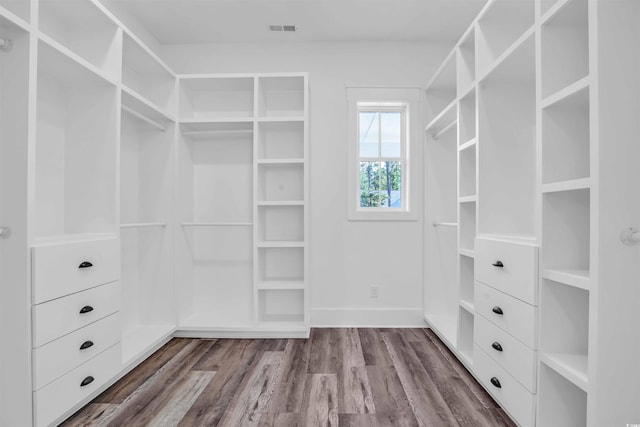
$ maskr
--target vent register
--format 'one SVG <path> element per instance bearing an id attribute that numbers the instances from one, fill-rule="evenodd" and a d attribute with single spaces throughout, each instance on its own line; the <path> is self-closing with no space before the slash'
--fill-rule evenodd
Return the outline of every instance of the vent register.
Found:
<path id="1" fill-rule="evenodd" d="M 297 29 L 295 25 L 269 25 L 269 30 L 273 32 L 295 32 Z"/>

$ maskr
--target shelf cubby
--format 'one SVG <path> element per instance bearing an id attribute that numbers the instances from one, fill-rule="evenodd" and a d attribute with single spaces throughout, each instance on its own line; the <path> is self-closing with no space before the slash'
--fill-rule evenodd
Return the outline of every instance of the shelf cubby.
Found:
<path id="1" fill-rule="evenodd" d="M 474 84 L 476 75 L 475 72 L 475 32 L 473 27 L 461 41 L 458 48 L 457 57 L 457 84 L 458 96 L 464 95 Z"/>
<path id="2" fill-rule="evenodd" d="M 579 427 L 587 425 L 587 393 L 572 383 L 545 364 L 541 362 L 539 375 L 538 394 L 537 425 L 553 425 L 571 427 Z"/>
<path id="3" fill-rule="evenodd" d="M 123 43 L 122 82 L 124 86 L 139 94 L 153 105 L 166 114 L 172 116 L 174 115 L 174 104 L 175 78 L 169 70 L 149 51 L 130 36 L 125 33 Z"/>
<path id="4" fill-rule="evenodd" d="M 258 229 L 260 242 L 276 242 L 280 241 L 299 242 L 304 242 L 304 206 L 260 206 L 258 210 L 259 222 Z"/>
<path id="5" fill-rule="evenodd" d="M 475 145 L 459 152 L 459 197 L 473 196 L 477 194 L 476 187 L 476 147 Z"/>
<path id="6" fill-rule="evenodd" d="M 291 122 L 260 122 L 258 125 L 258 158 L 262 160 L 275 159 L 303 159 L 305 155 L 304 148 L 304 123 L 300 121 L 293 121 Z"/>
<path id="7" fill-rule="evenodd" d="M 36 238 L 91 233 L 113 233 L 117 232 L 115 207 L 116 189 L 116 137 L 119 109 L 116 87 L 51 47 L 41 42 L 39 48 L 37 112 L 37 132 L 35 160 L 35 234 Z"/>
<path id="8" fill-rule="evenodd" d="M 543 270 L 550 269 L 550 270 L 573 271 L 580 276 L 588 277 L 590 265 L 590 189 L 578 190 L 543 194 L 543 228 L 542 239 L 544 247 L 541 262 Z"/>
<path id="9" fill-rule="evenodd" d="M 499 58 L 504 53 L 533 25 L 535 20 L 534 0 L 521 0 L 517 1 L 507 0 L 496 0 L 491 5 L 489 9 L 478 21 L 476 32 L 476 74 L 481 77 L 491 69 Z"/>
<path id="10" fill-rule="evenodd" d="M 583 0 L 569 0 L 547 21 L 541 26 L 541 86 L 543 98 L 548 96 L 581 79 L 589 74 L 588 31 L 588 2 Z"/>
<path id="11" fill-rule="evenodd" d="M 292 76 L 288 77 L 282 76 L 266 76 L 258 78 L 258 89 L 259 94 L 258 105 L 258 117 L 304 117 L 305 113 L 305 78 L 302 76 Z"/>
<path id="12" fill-rule="evenodd" d="M 546 364 L 568 380 L 585 391 L 587 387 L 587 364 L 589 309 L 589 292 L 583 289 L 544 279 L 541 284 L 540 325 L 540 340 L 539 347 L 541 358 L 541 362 Z"/>
<path id="13" fill-rule="evenodd" d="M 30 20 L 30 7 L 31 1 L 27 0 L 0 0 L 0 7 L 4 8 L 8 11 L 12 13 L 24 21 L 28 23 Z"/>
<path id="14" fill-rule="evenodd" d="M 304 290 L 288 289 L 263 289 L 258 291 L 258 322 L 276 322 L 299 323 L 304 322 Z"/>
<path id="15" fill-rule="evenodd" d="M 456 80 L 456 59 L 454 55 L 450 55 L 434 77 L 431 80 L 426 90 L 427 121 L 431 122 L 456 100 L 457 95 Z"/>
<path id="16" fill-rule="evenodd" d="M 180 97 L 179 102 L 181 119 L 210 120 L 243 119 L 252 118 L 254 114 L 254 77 L 198 77 L 180 76 L 179 84 L 180 88 Z"/>
<path id="17" fill-rule="evenodd" d="M 476 236 L 476 202 L 460 203 L 459 222 L 459 247 L 463 249 L 474 250 L 474 240 Z"/>
<path id="18" fill-rule="evenodd" d="M 260 283 L 279 282 L 302 282 L 305 280 L 304 273 L 304 248 L 299 247 L 279 248 L 264 247 L 258 249 L 258 280 Z"/>
<path id="19" fill-rule="evenodd" d="M 463 256 L 459 256 L 460 282 L 460 300 L 473 304 L 474 300 L 474 259 L 469 257 Z"/>
<path id="20" fill-rule="evenodd" d="M 474 320 L 474 315 L 467 310 L 461 307 L 459 311 L 458 337 L 457 348 L 458 351 L 470 366 L 473 362 L 473 352 Z"/>
<path id="21" fill-rule="evenodd" d="M 478 146 L 479 168 L 485 171 L 479 178 L 479 192 L 482 196 L 483 200 L 479 214 L 479 233 L 528 237 L 535 235 L 536 153 L 535 133 L 536 123 L 535 58 L 535 42 L 533 37 L 529 37 L 482 80 L 478 94 L 479 114 L 479 142 Z"/>
<path id="22" fill-rule="evenodd" d="M 589 88 L 586 86 L 570 95 L 542 110 L 542 180 L 544 184 L 590 177 L 590 144 L 589 105 Z"/>
<path id="23" fill-rule="evenodd" d="M 475 90 L 472 90 L 460 100 L 459 107 L 459 145 L 462 145 L 472 140 L 476 137 L 476 103 Z"/>
<path id="24" fill-rule="evenodd" d="M 258 174 L 258 201 L 293 201 L 304 200 L 304 164 L 260 164 Z"/>
<path id="25" fill-rule="evenodd" d="M 122 50 L 120 34 L 117 25 L 94 4 L 90 1 L 76 0 L 59 1 L 55 0 L 40 0 L 39 5 L 39 26 L 40 31 L 93 65 L 109 78 L 116 81 L 120 73 L 120 67 Z"/>

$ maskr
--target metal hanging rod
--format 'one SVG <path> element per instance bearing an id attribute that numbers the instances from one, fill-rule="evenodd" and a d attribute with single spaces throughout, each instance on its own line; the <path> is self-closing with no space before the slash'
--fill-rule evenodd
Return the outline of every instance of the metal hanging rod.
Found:
<path id="1" fill-rule="evenodd" d="M 166 131 L 166 127 L 156 121 L 137 111 L 125 105 L 122 105 L 122 110 L 135 117 L 155 127 L 164 133 Z"/>
<path id="2" fill-rule="evenodd" d="M 450 123 L 450 124 L 447 125 L 442 129 L 434 134 L 433 133 L 433 138 L 436 139 L 437 139 L 444 134 L 456 126 L 457 122 L 457 120 L 455 120 Z"/>
<path id="3" fill-rule="evenodd" d="M 221 223 L 215 222 L 194 222 L 192 223 L 182 223 L 181 226 L 184 227 L 250 227 L 254 224 L 250 223 L 227 223 L 219 222 Z"/>
<path id="4" fill-rule="evenodd" d="M 432 223 L 433 227 L 457 227 L 458 225 L 458 223 L 448 222 L 434 222 Z"/>

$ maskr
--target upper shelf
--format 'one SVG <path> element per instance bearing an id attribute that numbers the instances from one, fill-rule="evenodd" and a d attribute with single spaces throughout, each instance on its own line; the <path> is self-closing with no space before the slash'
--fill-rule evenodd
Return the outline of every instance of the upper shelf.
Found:
<path id="1" fill-rule="evenodd" d="M 190 119 L 205 120 L 232 118 L 252 118 L 254 114 L 254 77 L 231 77 L 181 76 L 179 80 L 180 90 L 180 120 Z"/>
<path id="2" fill-rule="evenodd" d="M 13 22 L 24 29 L 27 27 L 30 20 L 30 1 L 10 0 L 0 0 L 0 15 Z"/>
<path id="3" fill-rule="evenodd" d="M 427 120 L 432 123 L 438 117 L 454 103 L 457 95 L 456 82 L 456 56 L 452 52 L 447 58 L 443 64 L 436 72 L 434 76 L 427 85 L 426 94 Z"/>

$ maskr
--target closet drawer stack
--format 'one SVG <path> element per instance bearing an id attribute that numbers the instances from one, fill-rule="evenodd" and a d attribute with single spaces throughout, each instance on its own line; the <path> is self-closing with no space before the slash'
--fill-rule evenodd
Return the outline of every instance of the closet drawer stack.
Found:
<path id="1" fill-rule="evenodd" d="M 111 237 L 70 243 L 58 243 L 36 246 L 32 249 L 33 289 L 33 383 L 36 425 L 48 425 L 114 377 L 121 370 L 121 352 L 120 348 L 121 330 L 119 311 L 121 303 L 119 240 Z"/>
<path id="2" fill-rule="evenodd" d="M 476 376 L 518 423 L 524 426 L 533 425 L 535 405 L 537 349 L 536 335 L 537 303 L 537 271 L 538 267 L 537 247 L 530 244 L 514 243 L 482 237 L 476 239 L 475 288 L 475 305 L 477 316 L 474 331 L 474 369 Z"/>

